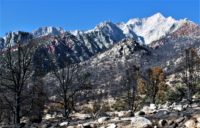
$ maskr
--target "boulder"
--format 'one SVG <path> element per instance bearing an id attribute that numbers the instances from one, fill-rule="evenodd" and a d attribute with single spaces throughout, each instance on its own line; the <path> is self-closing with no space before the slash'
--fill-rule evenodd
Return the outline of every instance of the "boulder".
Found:
<path id="1" fill-rule="evenodd" d="M 83 128 L 83 125 L 82 124 L 78 124 L 76 128 Z"/>
<path id="2" fill-rule="evenodd" d="M 146 118 L 144 117 L 132 117 L 131 120 L 131 124 L 134 128 L 138 128 L 151 127 L 152 126 L 152 122 Z"/>
<path id="3" fill-rule="evenodd" d="M 119 118 L 120 117 L 128 117 L 132 116 L 132 111 L 130 110 L 128 111 L 123 111 L 117 112 Z"/>
<path id="4" fill-rule="evenodd" d="M 100 126 L 102 127 L 98 127 L 101 128 L 107 128 L 104 126 Z"/>
<path id="5" fill-rule="evenodd" d="M 164 109 L 159 109 L 161 110 L 158 110 L 156 114 L 155 113 L 156 118 L 164 118 L 170 114 L 170 112 L 169 111 Z"/>
<path id="6" fill-rule="evenodd" d="M 197 122 L 199 122 L 200 124 L 200 116 L 198 117 L 196 117 Z"/>
<path id="7" fill-rule="evenodd" d="M 156 112 L 156 109 L 152 109 L 148 106 L 144 106 L 141 111 L 145 112 L 147 114 L 151 114 Z M 153 108 L 153 107 L 152 106 L 152 108 Z"/>
<path id="8" fill-rule="evenodd" d="M 175 122 L 177 123 L 180 123 L 184 121 L 185 119 L 185 117 L 181 117 L 177 119 L 176 120 Z"/>
<path id="9" fill-rule="evenodd" d="M 92 128 L 96 128 L 96 124 L 90 124 L 90 127 Z"/>
<path id="10" fill-rule="evenodd" d="M 144 116 L 145 114 L 145 112 L 143 111 L 139 111 L 135 113 L 135 116 Z"/>
<path id="11" fill-rule="evenodd" d="M 84 128 L 94 128 L 93 124 L 87 123 L 85 123 L 81 126 Z"/>
<path id="12" fill-rule="evenodd" d="M 170 125 L 174 124 L 174 121 L 173 120 L 169 120 L 168 123 L 168 125 Z"/>
<path id="13" fill-rule="evenodd" d="M 121 119 L 118 117 L 113 117 L 115 118 L 111 118 L 110 121 L 113 122 L 119 121 Z"/>
<path id="14" fill-rule="evenodd" d="M 179 111 L 183 111 L 184 110 L 183 105 L 179 104 L 180 105 L 175 105 L 174 104 L 173 109 Z"/>
<path id="15" fill-rule="evenodd" d="M 75 126 L 69 126 L 66 128 L 78 128 Z"/>
<path id="16" fill-rule="evenodd" d="M 152 125 L 144 125 L 143 128 L 152 128 Z M 138 128 L 137 126 L 136 128 Z"/>
<path id="17" fill-rule="evenodd" d="M 200 123 L 199 121 L 196 125 L 196 128 L 200 128 Z"/>
<path id="18" fill-rule="evenodd" d="M 102 117 L 97 120 L 99 124 L 100 123 L 101 124 L 110 119 L 109 117 Z"/>
<path id="19" fill-rule="evenodd" d="M 156 108 L 157 108 L 155 104 L 150 104 L 149 108 L 152 110 L 156 110 Z"/>
<path id="20" fill-rule="evenodd" d="M 177 128 L 178 127 L 178 123 L 174 123 L 172 124 L 167 128 Z"/>
<path id="21" fill-rule="evenodd" d="M 50 114 L 46 114 L 43 119 L 48 120 L 53 119 L 51 118 L 56 118 L 54 116 Z"/>
<path id="22" fill-rule="evenodd" d="M 168 110 L 170 106 L 170 102 L 167 101 L 164 105 L 162 105 L 163 110 L 164 109 L 167 109 Z"/>
<path id="23" fill-rule="evenodd" d="M 117 125 L 114 123 L 110 124 L 109 125 L 108 123 L 107 128 L 117 128 Z"/>
<path id="24" fill-rule="evenodd" d="M 85 114 L 78 113 L 74 114 L 74 116 L 75 117 L 81 120 L 91 119 L 92 117 L 92 115 L 90 114 Z"/>
<path id="25" fill-rule="evenodd" d="M 174 118 L 179 117 L 179 113 L 177 112 L 170 112 L 169 114 L 169 118 L 170 117 Z"/>
<path id="26" fill-rule="evenodd" d="M 188 104 L 188 100 L 187 99 L 183 99 L 179 102 L 182 104 Z"/>
<path id="27" fill-rule="evenodd" d="M 188 128 L 196 128 L 196 125 L 195 120 L 191 119 L 187 121 L 186 121 L 184 125 Z"/>
<path id="28" fill-rule="evenodd" d="M 132 117 L 126 117 L 124 118 L 120 118 L 121 121 L 131 121 Z"/>
<path id="29" fill-rule="evenodd" d="M 67 126 L 68 124 L 67 120 L 66 122 L 63 122 L 58 125 L 60 126 Z"/>
<path id="30" fill-rule="evenodd" d="M 200 106 L 198 103 L 195 103 L 191 104 L 192 109 L 193 108 L 196 108 Z"/>
<path id="31" fill-rule="evenodd" d="M 39 127 L 42 128 L 47 128 L 51 127 L 51 124 L 49 123 L 41 123 Z"/>

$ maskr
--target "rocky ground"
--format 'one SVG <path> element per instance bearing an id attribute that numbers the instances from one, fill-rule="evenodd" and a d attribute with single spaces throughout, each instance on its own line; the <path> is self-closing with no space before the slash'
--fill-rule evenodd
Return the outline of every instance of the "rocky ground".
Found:
<path id="1" fill-rule="evenodd" d="M 71 120 L 63 120 L 62 116 L 46 114 L 46 115 L 41 123 L 37 123 L 33 124 L 29 123 L 25 120 L 24 121 L 24 127 L 27 128 L 200 128 L 200 102 L 198 101 L 194 102 L 191 104 L 188 103 L 187 100 L 182 100 L 181 102 L 177 103 L 171 103 L 173 104 L 168 103 L 168 102 L 162 105 L 160 105 L 150 104 L 149 106 L 145 106 L 140 110 L 136 112 L 134 112 L 134 114 L 130 111 L 119 111 L 107 112 L 100 114 L 99 118 L 93 118 L 95 117 L 91 114 L 74 113 L 70 116 Z"/>

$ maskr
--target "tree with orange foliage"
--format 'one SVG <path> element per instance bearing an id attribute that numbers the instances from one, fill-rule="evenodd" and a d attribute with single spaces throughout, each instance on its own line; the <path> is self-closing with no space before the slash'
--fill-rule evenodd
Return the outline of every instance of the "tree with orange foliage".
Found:
<path id="1" fill-rule="evenodd" d="M 163 71 L 160 67 L 155 67 L 153 68 L 148 69 L 147 74 L 147 86 L 146 91 L 147 97 L 148 95 L 151 103 L 155 103 L 157 98 L 160 99 L 158 98 L 164 97 L 160 95 L 164 93 L 162 93 L 164 89 L 165 91 L 167 87 L 165 83 L 165 75 Z"/>

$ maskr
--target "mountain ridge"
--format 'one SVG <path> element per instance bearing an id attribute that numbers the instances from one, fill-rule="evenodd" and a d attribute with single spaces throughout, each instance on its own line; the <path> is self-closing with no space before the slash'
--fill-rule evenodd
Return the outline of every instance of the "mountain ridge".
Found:
<path id="1" fill-rule="evenodd" d="M 132 38 L 138 42 L 142 44 L 148 45 L 148 44 L 161 38 L 174 31 L 180 27 L 185 23 L 189 22 L 193 22 L 186 19 L 184 19 L 176 20 L 171 17 L 164 17 L 161 13 L 157 13 L 149 17 L 141 18 L 134 18 L 130 19 L 125 23 L 126 22 L 113 23 L 110 21 L 101 22 L 92 29 L 84 31 L 78 30 L 71 30 L 67 31 L 65 30 L 61 27 L 55 27 L 51 26 L 39 27 L 39 28 L 28 33 L 32 34 L 35 38 L 48 35 L 57 36 L 55 35 L 60 35 L 66 32 L 69 32 L 75 36 L 81 36 L 85 34 L 90 34 L 95 32 L 100 31 L 107 34 L 110 34 L 110 36 L 113 41 L 113 42 L 117 42 L 122 39 L 128 37 L 128 38 Z M 6 36 L 2 39 L 6 40 Z M 148 26 L 152 25 L 151 26 L 151 27 Z M 153 23 L 153 28 L 152 26 Z"/>

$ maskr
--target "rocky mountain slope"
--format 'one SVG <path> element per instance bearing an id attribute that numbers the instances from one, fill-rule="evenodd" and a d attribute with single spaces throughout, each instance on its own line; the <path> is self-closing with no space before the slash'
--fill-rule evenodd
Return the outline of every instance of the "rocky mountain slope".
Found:
<path id="1" fill-rule="evenodd" d="M 183 62 L 184 54 L 186 48 L 193 47 L 197 49 L 198 54 L 200 54 L 200 26 L 188 20 L 176 20 L 171 17 L 165 18 L 162 14 L 158 13 L 150 17 L 139 19 L 131 19 L 126 23 L 120 23 L 104 22 L 99 24 L 93 29 L 86 31 L 65 31 L 64 29 L 55 27 L 42 27 L 32 32 L 20 32 L 22 31 L 8 33 L 5 37 L 0 38 L 0 53 L 4 51 L 10 45 L 14 48 L 18 42 L 25 43 L 30 40 L 37 39 L 39 40 L 35 54 L 33 56 L 33 60 L 35 71 L 38 70 L 45 73 L 43 78 L 45 91 L 49 98 L 50 99 L 56 101 L 55 92 L 56 82 L 49 72 L 51 67 L 50 55 L 55 55 L 57 62 L 61 63 L 70 60 L 73 62 L 79 62 L 83 67 L 84 71 L 88 71 L 92 74 L 91 79 L 92 91 L 86 98 L 91 98 L 94 93 L 97 100 L 100 97 L 109 105 L 112 104 L 115 99 L 113 97 L 121 96 L 123 91 L 121 84 L 122 81 L 127 69 L 130 69 L 135 66 L 139 67 L 142 73 L 146 71 L 149 68 L 157 66 L 162 67 L 167 75 L 168 79 L 173 80 L 170 75 L 173 75 L 181 71 L 180 67 Z M 76 116 L 77 113 L 73 113 L 71 118 L 76 120 L 73 122 L 63 122 L 64 125 L 77 126 L 78 124 L 86 125 L 85 122 L 89 125 L 93 124 L 99 126 L 107 126 L 111 128 L 120 127 L 132 127 L 131 122 L 137 123 L 139 121 L 138 125 L 142 125 L 147 121 L 150 126 L 169 127 L 182 127 L 186 126 L 190 127 L 192 123 L 195 128 L 200 123 L 199 118 L 199 104 L 176 104 L 175 104 L 155 106 L 151 112 L 153 106 L 145 106 L 141 111 L 134 113 L 136 117 L 126 118 L 125 117 L 131 117 L 123 114 L 129 112 L 122 112 L 121 117 L 119 112 L 114 113 L 106 113 L 105 118 L 94 120 L 91 115 L 86 118 L 80 119 L 80 115 Z M 60 121 L 57 116 L 55 119 L 44 119 L 44 125 L 53 125 L 55 122 L 58 127 L 62 126 Z M 193 120 L 187 124 L 185 123 L 191 120 Z M 37 124 L 29 124 L 32 125 L 39 125 Z M 48 116 L 49 112 L 45 114 Z M 187 115 L 192 116 L 192 118 Z M 106 98 L 101 97 L 105 96 Z"/>
<path id="2" fill-rule="evenodd" d="M 40 43 L 40 47 L 34 56 L 35 62 L 40 59 L 40 63 L 35 63 L 35 64 L 37 68 L 46 70 L 49 66 L 48 53 L 53 53 L 57 55 L 57 59 L 58 61 L 70 59 L 74 62 L 83 62 L 88 68 L 100 73 L 103 74 L 104 70 L 108 74 L 114 72 L 116 72 L 125 67 L 125 62 L 137 65 L 141 67 L 143 71 L 151 67 L 160 66 L 164 68 L 167 73 L 172 73 L 179 64 L 184 53 L 184 49 L 188 47 L 193 47 L 200 48 L 200 26 L 188 20 L 176 20 L 171 17 L 165 18 L 162 14 L 158 13 L 150 17 L 139 19 L 131 19 L 126 23 L 121 23 L 115 24 L 111 22 L 105 22 L 101 23 L 91 30 L 85 31 L 75 31 L 65 32 L 62 28 L 50 27 L 42 27 L 30 33 L 26 32 L 12 32 L 7 34 L 4 38 L 0 38 L 0 49 L 3 50 L 10 43 L 13 47 L 16 42 L 29 40 L 39 38 L 44 40 Z M 120 76 L 115 73 L 117 78 Z M 111 77 L 107 76 L 108 80 Z"/>
<path id="3" fill-rule="evenodd" d="M 35 37 L 39 37 L 49 35 L 56 36 L 54 35 L 59 35 L 63 33 L 64 33 L 64 29 L 60 27 L 41 27 L 36 30 L 32 32 Z"/>
<path id="4" fill-rule="evenodd" d="M 150 43 L 159 39 L 162 37 L 166 36 L 168 34 L 173 32 L 189 21 L 185 20 L 186 19 L 176 20 L 171 17 L 164 17 L 161 13 L 157 13 L 152 16 L 145 18 L 140 18 L 142 19 L 136 18 L 131 19 L 126 23 L 122 22 L 116 24 L 109 21 L 107 22 L 103 22 L 98 25 L 93 29 L 85 31 L 80 31 L 78 30 L 74 31 L 70 31 L 70 33 L 77 37 L 80 41 L 86 45 L 91 48 L 95 47 L 96 48 L 107 48 L 117 42 L 126 37 L 131 38 L 142 44 L 150 44 Z M 42 27 L 37 29 L 30 33 L 35 38 L 49 35 L 53 36 L 56 36 L 64 34 L 66 32 L 63 28 L 59 27 Z M 6 36 L 3 38 L 1 38 L 1 42 L 6 42 Z M 17 35 L 17 32 L 12 32 L 13 34 Z M 14 39 L 14 35 L 13 36 Z"/>

